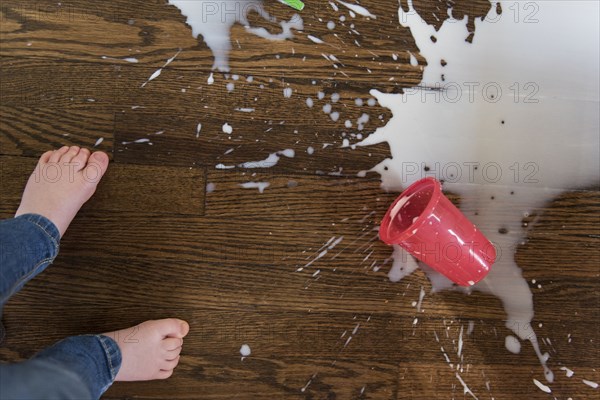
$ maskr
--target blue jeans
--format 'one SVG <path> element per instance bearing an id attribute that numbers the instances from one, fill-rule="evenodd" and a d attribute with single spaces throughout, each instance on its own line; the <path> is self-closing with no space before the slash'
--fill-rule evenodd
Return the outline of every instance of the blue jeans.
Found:
<path id="1" fill-rule="evenodd" d="M 29 400 L 48 399 L 98 399 L 112 383 L 121 365 L 121 353 L 117 344 L 113 339 L 103 335 L 85 335 L 69 337 L 38 353 L 29 360 L 13 364 L 0 364 L 0 399 L 25 399 Z M 0 222 L 0 310 L 12 295 L 19 291 L 26 283 L 50 265 L 58 254 L 60 237 L 59 231 L 51 221 L 41 215 L 28 214 Z"/>

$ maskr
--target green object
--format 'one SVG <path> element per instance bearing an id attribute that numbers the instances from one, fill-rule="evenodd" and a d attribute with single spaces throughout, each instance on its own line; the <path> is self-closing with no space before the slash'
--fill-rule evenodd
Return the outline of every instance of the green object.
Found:
<path id="1" fill-rule="evenodd" d="M 299 11 L 301 11 L 303 10 L 305 5 L 304 4 L 301 0 L 279 0 L 280 2 L 289 6 Z"/>

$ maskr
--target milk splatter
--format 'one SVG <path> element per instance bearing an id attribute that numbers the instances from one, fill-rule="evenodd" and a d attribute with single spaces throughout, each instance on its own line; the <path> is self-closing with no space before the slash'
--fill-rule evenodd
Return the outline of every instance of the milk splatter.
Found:
<path id="1" fill-rule="evenodd" d="M 563 366 L 563 367 L 559 368 L 564 371 L 565 371 L 566 375 L 566 377 L 570 378 L 571 377 L 574 375 L 574 371 L 568 368 Z"/>
<path id="2" fill-rule="evenodd" d="M 308 381 L 305 385 L 305 386 L 300 389 L 301 392 L 304 393 L 310 385 L 315 377 L 316 379 L 317 374 L 315 373 Z"/>
<path id="3" fill-rule="evenodd" d="M 475 395 L 469 388 L 465 382 L 462 378 L 458 373 L 456 373 L 456 377 L 459 381 L 463 387 L 463 393 L 471 395 L 475 400 L 479 400 L 478 399 Z"/>
<path id="4" fill-rule="evenodd" d="M 136 58 L 131 57 L 121 58 L 116 58 L 107 56 L 103 56 L 100 58 L 105 59 L 125 61 L 131 63 L 137 63 L 140 61 Z"/>
<path id="5" fill-rule="evenodd" d="M 123 145 L 139 143 L 145 143 L 152 144 L 148 138 L 142 138 L 132 141 L 123 141 L 122 143 Z"/>
<path id="6" fill-rule="evenodd" d="M 219 169 L 232 169 L 236 167 L 235 165 L 227 165 L 220 163 L 214 166 L 216 167 L 214 168 Z"/>
<path id="7" fill-rule="evenodd" d="M 307 38 L 313 42 L 317 44 L 319 44 L 326 43 L 323 40 L 315 36 L 311 35 L 307 35 Z"/>
<path id="8" fill-rule="evenodd" d="M 299 15 L 294 14 L 289 21 L 280 21 L 281 33 L 277 34 L 272 34 L 262 27 L 252 27 L 247 18 L 248 12 L 255 11 L 265 20 L 271 22 L 278 21 L 265 11 L 260 0 L 241 0 L 234 2 L 215 2 L 207 0 L 190 1 L 186 0 L 169 0 L 169 3 L 177 7 L 186 18 L 186 22 L 192 29 L 192 34 L 196 39 L 200 35 L 212 52 L 214 58 L 213 69 L 225 72 L 229 70 L 228 58 L 231 47 L 229 34 L 232 27 L 235 23 L 241 24 L 247 32 L 266 39 L 279 41 L 288 39 L 293 37 L 292 29 L 303 30 L 303 21 Z"/>
<path id="9" fill-rule="evenodd" d="M 247 183 L 243 183 L 239 184 L 239 186 L 245 189 L 258 189 L 259 193 L 263 193 L 265 189 L 269 187 L 271 183 L 267 182 L 245 182 Z"/>
<path id="10" fill-rule="evenodd" d="M 337 245 L 343 241 L 343 236 L 337 237 L 333 236 L 317 251 L 317 255 L 313 257 L 311 261 L 310 261 L 304 265 L 297 268 L 295 272 L 300 272 L 309 267 L 318 260 L 327 255 L 330 250 L 334 249 Z"/>
<path id="11" fill-rule="evenodd" d="M 545 392 L 546 393 L 550 393 L 552 392 L 550 388 L 547 386 L 543 384 L 539 381 L 537 379 L 533 379 L 534 384 L 541 390 Z"/>
<path id="12" fill-rule="evenodd" d="M 514 248 L 525 239 L 526 233 L 521 226 L 523 213 L 542 206 L 564 190 L 580 188 L 597 182 L 600 167 L 598 71 L 599 57 L 599 2 L 538 2 L 537 24 L 515 23 L 511 16 L 498 14 L 495 1 L 485 19 L 475 19 L 475 34 L 471 43 L 466 42 L 468 17 L 458 20 L 452 18 L 452 10 L 438 31 L 423 20 L 408 1 L 409 10 L 398 9 L 400 25 L 410 29 L 421 54 L 427 62 L 420 87 L 405 90 L 405 94 L 385 94 L 376 90 L 371 92 L 381 105 L 392 110 L 393 118 L 358 145 L 372 145 L 388 142 L 392 156 L 371 169 L 381 174 L 383 189 L 399 191 L 424 176 L 433 176 L 445 180 L 444 189 L 461 195 L 461 209 L 502 252 L 487 278 L 471 288 L 500 297 L 507 313 L 506 327 L 522 340 L 529 340 L 544 369 L 546 380 L 553 382 L 553 374 L 546 366 L 548 355 L 541 352 L 531 322 L 534 314 L 531 291 L 513 257 Z M 450 289 L 454 285 L 447 279 L 427 268 L 434 290 Z M 398 279 L 400 267 L 409 265 L 405 255 L 394 248 L 395 259 L 390 278 Z M 509 10 L 511 2 L 503 2 L 502 9 Z M 556 26 L 577 27 L 557 30 Z M 565 70 L 574 70 L 575 74 L 564 74 Z M 567 136 L 570 146 L 564 146 Z"/>
<path id="13" fill-rule="evenodd" d="M 288 158 L 295 158 L 295 151 L 292 149 L 286 149 L 281 151 L 269 154 L 269 155 L 266 159 L 257 161 L 253 161 L 242 163 L 238 165 L 241 168 L 270 168 L 276 165 L 279 161 L 282 155 Z"/>
<path id="14" fill-rule="evenodd" d="M 164 63 L 162 67 L 155 71 L 141 86 L 142 88 L 146 86 L 149 82 L 157 78 L 157 77 L 161 75 L 163 69 L 169 65 L 179 54 L 180 54 L 181 50 L 181 48 L 175 55 L 170 58 Z"/>
<path id="15" fill-rule="evenodd" d="M 586 385 L 594 389 L 596 389 L 600 386 L 599 385 L 597 382 L 591 381 L 584 379 L 581 381 Z"/>
<path id="16" fill-rule="evenodd" d="M 357 14 L 374 19 L 376 19 L 376 16 L 372 14 L 365 8 L 361 6 L 354 4 L 349 3 L 339 0 L 336 1 L 351 10 L 351 16 L 353 11 Z"/>

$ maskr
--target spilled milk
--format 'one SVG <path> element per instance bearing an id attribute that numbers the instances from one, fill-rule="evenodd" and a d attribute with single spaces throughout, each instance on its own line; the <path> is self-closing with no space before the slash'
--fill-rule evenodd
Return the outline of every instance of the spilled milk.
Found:
<path id="1" fill-rule="evenodd" d="M 553 382 L 553 373 L 545 366 L 549 355 L 541 352 L 531 323 L 534 313 L 532 294 L 514 258 L 515 249 L 527 237 L 521 220 L 535 208 L 542 206 L 563 191 L 597 185 L 600 171 L 599 114 L 599 3 L 594 1 L 492 2 L 487 17 L 475 19 L 475 33 L 471 43 L 466 41 L 468 16 L 458 20 L 452 17 L 452 9 L 438 31 L 422 19 L 409 0 L 407 12 L 400 6 L 398 13 L 400 24 L 409 29 L 422 55 L 427 62 L 420 85 L 401 94 L 385 94 L 375 90 L 370 91 L 381 105 L 391 110 L 393 116 L 385 126 L 378 129 L 357 145 L 366 146 L 388 142 L 392 156 L 371 169 L 381 174 L 383 189 L 398 192 L 422 177 L 432 176 L 445 181 L 443 189 L 461 195 L 461 209 L 498 248 L 499 256 L 488 277 L 470 289 L 494 295 L 501 299 L 507 315 L 506 326 L 521 340 L 530 340 L 544 369 L 546 381 Z M 416 261 L 397 246 L 390 278 L 398 280 L 417 269 Z M 451 289 L 452 282 L 431 270 L 426 270 L 435 290 Z M 517 351 L 516 337 L 509 337 L 506 348 Z"/>
<path id="2" fill-rule="evenodd" d="M 542 354 L 531 322 L 534 315 L 532 294 L 514 258 L 516 247 L 526 238 L 521 219 L 563 191 L 598 184 L 600 166 L 598 70 L 599 50 L 599 3 L 595 1 L 567 1 L 529 2 L 490 2 L 490 11 L 485 18 L 475 20 L 475 33 L 470 44 L 466 18 L 459 20 L 452 18 L 452 9 L 439 30 L 427 24 L 408 2 L 408 11 L 398 9 L 399 23 L 410 31 L 426 63 L 420 85 L 401 94 L 385 94 L 373 89 L 371 93 L 381 105 L 392 110 L 393 118 L 357 145 L 366 146 L 388 142 L 392 156 L 372 169 L 381 175 L 383 189 L 399 191 L 422 177 L 434 176 L 445 181 L 444 189 L 461 195 L 461 209 L 499 249 L 499 258 L 488 277 L 470 289 L 492 294 L 501 299 L 507 314 L 506 326 L 516 334 L 507 336 L 506 348 L 514 353 L 520 351 L 520 341 L 529 340 L 544 367 L 546 380 L 551 382 L 554 374 L 545 366 L 549 354 Z M 214 54 L 213 70 L 229 71 L 230 29 L 236 23 L 243 25 L 247 32 L 271 40 L 284 40 L 292 37 L 292 29 L 303 30 L 303 21 L 298 15 L 280 23 L 281 32 L 276 34 L 249 25 L 247 14 L 254 11 L 267 21 L 275 22 L 258 0 L 227 1 L 216 3 L 205 0 L 168 0 L 186 17 L 195 38 L 200 35 Z M 390 279 L 399 280 L 417 269 L 417 261 L 396 246 Z M 341 6 L 368 18 L 377 18 L 364 7 L 338 0 L 329 3 L 334 10 Z M 434 290 L 451 289 L 453 283 L 432 271 L 427 271 Z M 252 163 L 261 166 L 274 165 L 281 158 L 294 156 L 283 151 Z M 247 182 L 239 186 L 264 190 L 269 182 Z M 332 238 L 306 267 L 324 255 L 336 241 Z M 370 117 L 365 113 L 356 122 L 358 130 L 362 130 Z M 418 67 L 417 57 L 409 53 L 411 66 Z M 318 44 L 324 42 L 313 34 L 307 38 Z M 229 169 L 237 166 L 220 164 L 214 168 Z M 314 99 L 306 98 L 306 107 L 313 107 Z M 291 98 L 291 91 L 286 88 L 284 98 Z M 331 104 L 322 111 L 331 115 Z M 307 147 L 306 152 L 313 155 L 314 147 Z M 359 107 L 364 101 L 358 97 L 355 102 Z M 212 73 L 206 83 L 215 83 Z M 321 101 L 325 95 L 319 91 L 317 98 Z M 230 125 L 222 129 L 230 135 Z M 326 27 L 335 29 L 333 21 Z"/>
<path id="3" fill-rule="evenodd" d="M 198 39 L 200 35 L 212 52 L 214 59 L 213 69 L 225 72 L 229 70 L 228 58 L 231 48 L 230 31 L 235 22 L 243 25 L 247 32 L 266 39 L 279 41 L 288 39 L 293 37 L 292 29 L 303 30 L 303 20 L 298 14 L 294 14 L 289 21 L 280 21 L 281 32 L 274 34 L 261 27 L 252 27 L 247 18 L 251 12 L 255 12 L 268 22 L 277 22 L 275 18 L 265 11 L 261 0 L 226 0 L 218 2 L 206 0 L 168 0 L 169 4 L 176 6 L 186 18 L 186 22 L 192 29 L 192 35 Z M 211 74 L 208 83 L 210 84 L 213 79 Z"/>

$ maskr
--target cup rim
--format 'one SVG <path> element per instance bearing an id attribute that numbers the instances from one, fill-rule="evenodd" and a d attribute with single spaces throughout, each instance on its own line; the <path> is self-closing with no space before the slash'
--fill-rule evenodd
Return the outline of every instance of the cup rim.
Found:
<path id="1" fill-rule="evenodd" d="M 415 182 L 403 191 L 394 201 L 389 207 L 380 225 L 379 235 L 382 241 L 390 245 L 395 244 L 399 244 L 415 234 L 414 231 L 419 229 L 426 221 L 439 201 L 442 195 L 441 188 L 441 183 L 436 179 L 432 177 L 426 177 Z M 410 224 L 407 228 L 397 234 L 393 238 L 389 234 L 389 228 L 391 221 L 391 213 L 395 205 L 402 199 L 413 194 L 422 189 L 426 185 L 433 185 L 433 192 L 427 205 L 415 221 Z"/>

